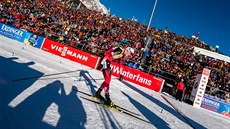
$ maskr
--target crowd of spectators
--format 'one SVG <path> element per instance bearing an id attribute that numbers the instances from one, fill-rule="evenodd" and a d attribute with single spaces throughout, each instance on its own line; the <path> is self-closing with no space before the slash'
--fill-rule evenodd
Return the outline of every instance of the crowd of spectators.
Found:
<path id="1" fill-rule="evenodd" d="M 193 54 L 193 45 L 207 50 L 214 51 L 210 46 L 196 39 L 176 34 L 168 31 L 168 28 L 162 29 L 157 29 L 153 27 L 146 31 L 147 27 L 135 21 L 105 14 L 85 8 L 78 8 L 78 5 L 71 2 L 60 0 L 16 0 L 12 1 L 0 1 L 0 22 L 10 25 L 15 27 L 64 44 L 93 53 L 99 56 L 103 56 L 104 52 L 109 48 L 116 46 L 131 47 L 134 51 L 132 57 L 125 59 L 123 63 L 131 67 L 165 78 L 170 78 L 166 75 L 174 75 L 178 78 L 184 77 L 186 87 L 192 86 L 194 82 L 196 74 L 199 69 L 206 68 L 210 69 L 211 72 L 206 92 L 224 99 L 230 99 L 230 63 L 218 60 L 212 58 L 198 53 Z M 144 50 L 148 40 L 151 43 Z"/>

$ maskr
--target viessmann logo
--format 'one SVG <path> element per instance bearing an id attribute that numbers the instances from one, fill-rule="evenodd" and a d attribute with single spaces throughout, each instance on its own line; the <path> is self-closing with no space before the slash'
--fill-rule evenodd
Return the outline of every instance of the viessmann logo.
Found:
<path id="1" fill-rule="evenodd" d="M 138 74 L 137 75 L 132 73 L 128 71 L 124 71 L 122 67 L 121 70 L 121 71 L 119 71 L 119 67 L 112 65 L 111 64 L 112 71 L 115 73 L 120 74 L 120 72 L 122 72 L 121 73 L 123 76 L 128 78 L 139 82 L 145 84 L 149 86 L 152 84 L 152 80 L 147 79 L 140 76 L 142 75 Z"/>
<path id="2" fill-rule="evenodd" d="M 77 59 L 83 60 L 84 61 L 88 61 L 88 57 L 81 54 L 75 52 L 68 49 L 68 47 L 64 46 L 66 47 L 60 47 L 56 45 L 52 44 L 51 45 L 51 49 L 54 50 L 55 50 L 61 53 L 61 56 L 66 57 L 64 56 L 68 55 Z"/>

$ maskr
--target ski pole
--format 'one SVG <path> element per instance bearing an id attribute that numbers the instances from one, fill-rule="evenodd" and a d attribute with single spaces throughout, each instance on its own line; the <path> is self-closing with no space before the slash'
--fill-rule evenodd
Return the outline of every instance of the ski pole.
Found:
<path id="1" fill-rule="evenodd" d="M 70 71 L 57 73 L 49 74 L 36 76 L 28 77 L 18 79 L 12 80 L 12 82 L 16 82 L 20 81 L 27 80 L 31 79 L 44 77 L 57 75 L 69 73 L 80 71 L 81 70 L 73 70 L 75 71 Z"/>

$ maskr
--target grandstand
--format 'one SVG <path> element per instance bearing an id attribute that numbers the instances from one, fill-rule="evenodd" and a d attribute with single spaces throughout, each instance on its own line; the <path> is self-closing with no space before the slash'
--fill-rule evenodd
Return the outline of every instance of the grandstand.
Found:
<path id="1" fill-rule="evenodd" d="M 147 26 L 141 24 L 135 21 L 125 19 L 101 13 L 94 10 L 90 10 L 82 6 L 78 9 L 79 2 L 73 3 L 65 1 L 52 1 L 36 0 L 36 2 L 29 0 L 28 1 L 14 0 L 15 1 L 8 2 L 4 1 L 0 2 L 0 22 L 10 25 L 15 27 L 64 44 L 75 48 L 80 49 L 99 56 L 103 56 L 105 51 L 110 48 L 116 46 L 130 47 L 134 49 L 134 53 L 131 58 L 125 59 L 123 63 L 129 66 L 165 79 L 166 81 L 164 90 L 174 95 L 176 80 L 182 77 L 187 81 L 185 81 L 187 89 L 191 89 L 197 73 L 199 69 L 207 68 L 211 70 L 211 72 L 206 93 L 207 93 L 225 100 L 230 101 L 230 66 L 229 57 L 226 57 L 226 60 L 218 58 L 209 54 L 206 54 L 201 51 L 195 51 L 199 49 L 205 50 L 205 52 L 216 53 L 215 50 L 208 45 L 196 39 L 182 36 L 172 32 L 167 32 L 163 30 L 152 27 L 146 32 Z M 151 37 L 150 43 L 147 50 L 142 49 L 146 46 L 148 37 Z"/>

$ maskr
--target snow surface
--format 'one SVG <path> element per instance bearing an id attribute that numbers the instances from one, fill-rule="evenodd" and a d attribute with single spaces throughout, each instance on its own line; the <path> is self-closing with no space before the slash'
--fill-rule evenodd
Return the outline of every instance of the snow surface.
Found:
<path id="1" fill-rule="evenodd" d="M 156 128 L 165 129 L 169 128 L 178 129 L 188 129 L 194 127 L 198 129 L 206 128 L 213 129 L 229 129 L 230 125 L 230 119 L 210 112 L 203 109 L 197 109 L 185 103 L 177 101 L 173 98 L 164 94 L 161 94 L 128 82 L 121 82 L 113 77 L 110 88 L 111 99 L 117 104 L 134 112 L 141 114 L 140 117 L 153 123 L 154 125 L 149 124 L 121 113 L 103 107 L 83 99 L 79 96 L 86 96 L 72 89 L 75 89 L 89 93 L 94 93 L 103 81 L 103 77 L 101 72 L 82 65 L 57 56 L 33 47 L 25 45 L 4 37 L 0 35 L 0 129 L 51 129 L 55 128 L 62 129 L 142 129 L 152 129 Z M 11 81 L 14 80 L 30 77 L 46 75 L 50 74 L 70 71 L 79 70 L 75 72 L 50 76 L 17 81 Z M 183 117 L 167 102 L 160 96 L 163 96 L 176 108 L 185 116 Z"/>
<path id="2" fill-rule="evenodd" d="M 101 3 L 99 0 L 80 0 L 88 9 L 95 10 L 104 14 L 109 14 L 110 13 L 108 9 L 102 4 Z"/>

